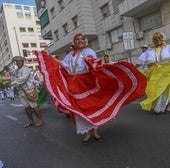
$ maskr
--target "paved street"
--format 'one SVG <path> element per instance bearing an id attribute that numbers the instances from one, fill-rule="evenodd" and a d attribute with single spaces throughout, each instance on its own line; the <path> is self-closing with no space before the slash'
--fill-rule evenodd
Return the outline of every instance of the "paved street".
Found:
<path id="1" fill-rule="evenodd" d="M 15 99 L 14 103 L 10 100 L 0 101 L 0 159 L 6 164 L 6 168 L 107 168 L 169 168 L 170 166 L 170 118 L 170 114 L 163 115 L 159 116 L 152 113 L 142 111 L 138 103 L 135 102 L 123 108 L 118 118 L 105 126 L 99 129 L 104 141 L 100 143 L 93 141 L 87 146 L 82 146 L 81 143 L 83 136 L 76 134 L 75 128 L 70 119 L 66 119 L 64 115 L 57 112 L 53 104 L 46 104 L 41 109 L 43 117 L 45 121 L 45 125 L 39 128 L 33 127 L 27 128 L 23 128 L 23 126 L 27 121 L 25 113 L 19 100 Z"/>

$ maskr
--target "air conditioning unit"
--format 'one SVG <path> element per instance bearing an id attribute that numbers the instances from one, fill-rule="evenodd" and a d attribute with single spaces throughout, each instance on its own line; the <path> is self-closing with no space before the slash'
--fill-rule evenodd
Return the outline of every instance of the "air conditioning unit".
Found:
<path id="1" fill-rule="evenodd" d="M 135 36 L 137 40 L 139 40 L 143 38 L 144 37 L 144 33 L 145 32 L 141 31 L 137 33 L 136 34 Z"/>

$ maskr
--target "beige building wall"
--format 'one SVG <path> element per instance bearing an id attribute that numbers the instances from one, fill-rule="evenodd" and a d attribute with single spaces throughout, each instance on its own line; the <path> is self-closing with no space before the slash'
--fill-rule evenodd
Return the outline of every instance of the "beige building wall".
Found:
<path id="1" fill-rule="evenodd" d="M 34 56 L 34 52 L 36 50 L 41 50 L 45 48 L 47 44 L 46 45 L 43 43 L 48 43 L 48 41 L 41 38 L 41 29 L 37 15 L 35 6 L 22 5 L 18 4 L 4 3 L 2 5 L 0 17 L 0 51 L 1 49 L 0 56 L 1 59 L 0 64 L 0 71 L 3 70 L 4 65 L 6 65 L 10 64 L 13 56 L 15 56 L 19 55 L 24 56 L 26 60 L 26 64 L 33 70 L 37 70 L 38 65 L 35 54 Z"/>
<path id="2" fill-rule="evenodd" d="M 123 60 L 135 63 L 138 56 L 142 52 L 140 48 L 144 43 L 152 47 L 152 37 L 153 33 L 157 31 L 165 33 L 167 36 L 167 42 L 170 38 L 170 19 L 169 15 L 170 11 L 170 1 L 168 0 L 108 0 L 78 0 L 80 1 L 74 0 L 53 0 L 49 1 L 45 0 L 36 0 L 36 4 L 43 4 L 43 6 L 39 5 L 38 11 L 38 15 L 41 21 L 43 13 L 47 12 L 49 19 L 49 23 L 42 28 L 42 36 L 45 38 L 48 33 L 51 32 L 51 43 L 46 49 L 49 53 L 63 55 L 68 52 L 71 41 L 74 35 L 79 32 L 83 33 L 88 37 L 90 45 L 97 52 L 99 57 L 103 56 L 106 53 L 110 55 L 114 61 L 118 61 Z M 123 34 L 127 32 L 132 32 L 133 37 L 130 41 L 134 43 L 134 47 L 129 49 L 125 49 L 125 40 Z M 78 18 L 79 25 L 75 28 L 73 22 L 73 17 L 75 16 L 79 17 Z M 67 24 L 68 33 L 65 33 L 62 25 Z M 58 36 L 56 37 L 56 31 Z"/>

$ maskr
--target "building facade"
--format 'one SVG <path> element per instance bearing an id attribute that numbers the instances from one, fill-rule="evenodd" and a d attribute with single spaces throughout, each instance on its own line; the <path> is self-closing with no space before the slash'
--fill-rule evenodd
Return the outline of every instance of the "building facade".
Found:
<path id="1" fill-rule="evenodd" d="M 13 57 L 19 55 L 25 57 L 26 63 L 30 68 L 34 71 L 38 70 L 38 65 L 36 57 L 34 54 L 35 49 L 36 50 L 42 50 L 48 45 L 48 41 L 41 38 L 41 28 L 39 19 L 37 16 L 37 11 L 35 6 L 21 5 L 19 4 L 3 3 L 1 8 L 0 15 L 0 71 L 2 71 L 4 66 L 5 65 L 9 65 L 11 62 Z"/>
<path id="2" fill-rule="evenodd" d="M 44 39 L 50 39 L 51 43 L 47 46 L 46 51 L 52 54 L 59 55 L 65 55 L 69 51 L 69 47 L 72 41 L 73 36 L 77 33 L 81 33 L 85 34 L 89 41 L 90 46 L 96 51 L 99 57 L 103 56 L 106 53 L 110 55 L 114 61 L 118 61 L 123 60 L 135 63 L 137 56 L 142 52 L 140 48 L 143 44 L 147 44 L 148 46 L 152 46 L 152 37 L 153 33 L 158 31 L 166 34 L 168 42 L 170 38 L 170 0 L 164 0 L 120 0 L 72 0 L 36 0 L 36 4 L 38 11 L 38 16 L 40 20 L 41 28 L 41 32 Z"/>

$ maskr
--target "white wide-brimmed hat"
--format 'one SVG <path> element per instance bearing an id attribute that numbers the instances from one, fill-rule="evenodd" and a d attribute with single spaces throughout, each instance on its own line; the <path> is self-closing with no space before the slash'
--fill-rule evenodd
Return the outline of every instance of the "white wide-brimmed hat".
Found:
<path id="1" fill-rule="evenodd" d="M 148 48 L 148 45 L 144 44 L 141 48 Z"/>

